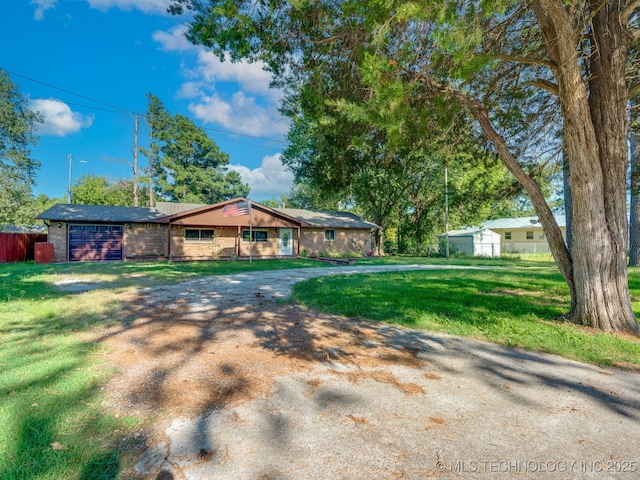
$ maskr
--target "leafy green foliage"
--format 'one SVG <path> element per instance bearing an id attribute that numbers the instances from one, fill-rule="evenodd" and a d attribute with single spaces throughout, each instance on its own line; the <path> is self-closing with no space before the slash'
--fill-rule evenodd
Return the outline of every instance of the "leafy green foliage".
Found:
<path id="1" fill-rule="evenodd" d="M 6 73 L 0 69 L 0 224 L 28 225 L 33 223 L 36 212 L 31 201 L 31 189 L 35 182 L 36 171 L 41 164 L 31 157 L 30 146 L 35 145 L 38 140 L 36 133 L 38 126 L 43 120 L 41 115 L 30 110 L 27 98 L 22 95 Z"/>
<path id="2" fill-rule="evenodd" d="M 584 323 L 607 329 L 640 332 L 631 312 L 625 282 L 608 277 L 606 271 L 619 268 L 626 255 L 627 222 L 625 180 L 627 173 L 627 85 L 638 91 L 637 68 L 626 68 L 637 44 L 638 13 L 623 2 L 587 2 L 578 6 L 560 0 L 440 2 L 363 1 L 359 0 L 300 2 L 208 0 L 173 0 L 178 7 L 187 6 L 195 11 L 188 38 L 211 48 L 220 55 L 229 50 L 233 59 L 262 60 L 279 83 L 293 90 L 282 110 L 333 141 L 318 143 L 304 161 L 334 189 L 354 186 L 355 159 L 367 159 L 366 178 L 377 180 L 376 169 L 385 165 L 390 182 L 378 195 L 393 203 L 395 164 L 390 158 L 406 159 L 409 151 L 419 158 L 454 157 L 461 145 L 458 133 L 486 148 L 486 159 L 499 158 L 531 198 L 562 273 L 572 293 L 572 313 Z M 543 190 L 532 174 L 538 166 L 557 160 L 562 138 L 566 144 L 570 169 L 573 198 L 572 232 L 575 240 L 570 254 Z M 455 148 L 442 156 L 444 141 L 438 142 L 438 134 Z M 592 279 L 598 277 L 610 286 L 600 289 Z M 379 223 L 392 218 L 381 214 Z M 538 169 L 546 175 L 554 169 Z M 602 242 L 592 235 L 597 229 Z M 349 141 L 358 136 L 366 141 Z"/>
<path id="3" fill-rule="evenodd" d="M 326 210 L 333 211 L 340 210 L 341 205 L 342 195 L 326 191 L 328 190 L 315 188 L 308 183 L 302 183 L 294 182 L 286 197 L 286 207 L 315 210 Z"/>
<path id="4" fill-rule="evenodd" d="M 513 196 L 520 191 L 496 157 L 475 141 L 475 133 L 465 124 L 466 118 L 460 114 L 452 119 L 444 119 L 415 105 L 400 107 L 401 97 L 393 96 L 381 98 L 374 95 L 372 99 L 362 99 L 358 104 L 342 101 L 332 102 L 325 108 L 316 107 L 297 117 L 289 134 L 289 146 L 284 152 L 283 161 L 294 171 L 299 182 L 310 184 L 310 189 L 353 201 L 357 211 L 385 229 L 398 225 L 402 236 L 420 244 L 444 230 L 444 169 L 449 168 L 449 183 L 450 223 L 454 225 L 473 224 L 486 219 L 495 200 Z M 441 135 L 433 126 L 439 123 L 449 123 L 448 135 Z M 386 115 L 395 108 L 403 113 L 396 117 Z"/>
<path id="5" fill-rule="evenodd" d="M 148 110 L 148 119 L 152 133 L 150 147 L 142 152 L 149 158 L 152 176 L 156 181 L 154 187 L 159 194 L 168 200 L 189 203 L 215 203 L 238 196 L 248 196 L 250 187 L 243 183 L 239 174 L 234 171 L 226 171 L 225 167 L 229 160 L 228 154 L 221 152 L 218 146 L 208 137 L 203 129 L 197 126 L 188 118 L 178 114 L 174 116 L 167 111 L 157 97 L 148 94 L 149 103 Z"/>
<path id="6" fill-rule="evenodd" d="M 481 29 L 475 20 L 463 31 L 458 8 L 449 3 L 442 5 L 399 2 L 327 2 L 259 3 L 213 1 L 201 3 L 182 1 L 177 3 L 194 7 L 196 12 L 188 38 L 209 47 L 221 56 L 229 49 L 234 59 L 247 58 L 264 61 L 273 72 L 281 72 L 280 82 L 296 86 L 282 109 L 294 119 L 282 161 L 292 169 L 299 185 L 306 183 L 317 198 L 305 204 L 320 204 L 327 200 L 355 206 L 356 211 L 385 228 L 397 225 L 408 225 L 406 235 L 422 240 L 444 228 L 444 204 L 443 173 L 445 164 L 452 172 L 451 199 L 452 224 L 473 223 L 485 219 L 493 202 L 520 192 L 491 151 L 478 141 L 478 132 L 459 105 L 434 95 L 420 80 L 414 62 L 427 66 L 430 59 L 447 63 L 447 69 L 458 71 L 457 77 L 488 67 L 491 59 L 487 56 L 471 54 L 482 41 Z M 435 17 L 457 23 L 447 26 L 434 24 Z M 455 55 L 442 53 L 458 44 Z"/>
<path id="7" fill-rule="evenodd" d="M 140 152 L 148 158 L 148 170 L 146 178 L 148 182 L 149 202 L 149 206 L 155 206 L 155 191 L 156 187 L 154 183 L 159 171 L 163 132 L 167 131 L 170 116 L 161 101 L 155 96 L 148 92 L 147 97 L 148 103 L 146 115 L 146 120 L 149 126 L 150 135 L 148 148 L 140 147 Z"/>
<path id="8" fill-rule="evenodd" d="M 64 198 L 51 198 L 44 194 L 40 194 L 32 200 L 34 210 L 38 213 L 40 213 L 55 205 L 59 203 L 64 203 Z"/>
<path id="9" fill-rule="evenodd" d="M 106 177 L 97 175 L 87 174 L 76 180 L 72 188 L 72 195 L 74 203 L 93 205 L 134 206 L 133 186 L 133 182 L 129 180 L 119 180 L 112 183 Z M 143 198 L 146 198 L 144 189 L 141 193 Z M 145 205 L 143 200 L 142 205 Z"/>

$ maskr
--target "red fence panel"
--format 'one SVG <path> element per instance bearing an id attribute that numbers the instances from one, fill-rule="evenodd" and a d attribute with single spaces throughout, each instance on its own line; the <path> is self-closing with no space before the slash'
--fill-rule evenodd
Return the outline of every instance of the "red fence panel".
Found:
<path id="1" fill-rule="evenodd" d="M 0 263 L 11 263 L 21 261 L 34 259 L 34 244 L 37 242 L 46 242 L 47 238 L 46 234 L 7 233 L 6 233 L 0 233 Z"/>
<path id="2" fill-rule="evenodd" d="M 54 257 L 54 247 L 53 243 L 39 242 L 34 243 L 34 248 L 35 264 L 46 264 L 53 263 Z"/>

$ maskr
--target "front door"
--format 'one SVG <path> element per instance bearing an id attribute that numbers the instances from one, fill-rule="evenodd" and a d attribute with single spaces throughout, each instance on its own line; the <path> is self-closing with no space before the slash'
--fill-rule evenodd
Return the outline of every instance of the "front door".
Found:
<path id="1" fill-rule="evenodd" d="M 279 231 L 279 255 L 287 256 L 293 255 L 293 248 L 292 229 L 282 229 L 282 227 Z"/>

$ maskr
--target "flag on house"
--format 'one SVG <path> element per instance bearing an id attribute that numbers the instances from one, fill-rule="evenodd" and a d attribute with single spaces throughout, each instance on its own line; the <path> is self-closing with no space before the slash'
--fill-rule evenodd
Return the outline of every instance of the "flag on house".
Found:
<path id="1" fill-rule="evenodd" d="M 239 201 L 234 203 L 226 205 L 222 210 L 222 217 L 234 217 L 238 216 L 247 215 L 250 213 L 250 209 L 248 201 Z"/>

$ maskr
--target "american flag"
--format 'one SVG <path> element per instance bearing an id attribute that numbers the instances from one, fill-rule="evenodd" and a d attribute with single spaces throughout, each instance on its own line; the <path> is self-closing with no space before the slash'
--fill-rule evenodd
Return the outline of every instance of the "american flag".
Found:
<path id="1" fill-rule="evenodd" d="M 222 214 L 223 217 L 233 217 L 245 215 L 249 215 L 249 203 L 246 201 L 238 201 L 238 202 L 226 205 L 227 206 L 223 207 Z"/>

